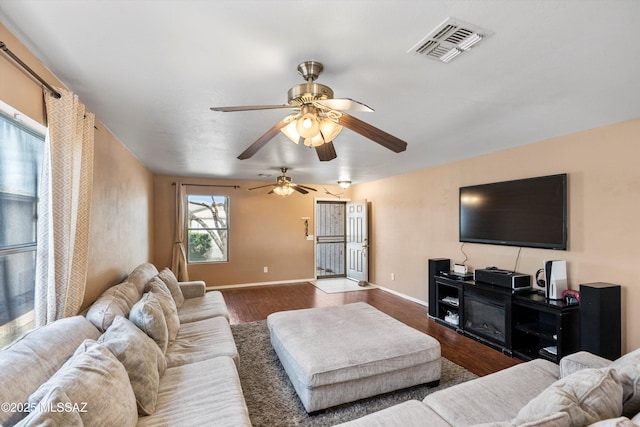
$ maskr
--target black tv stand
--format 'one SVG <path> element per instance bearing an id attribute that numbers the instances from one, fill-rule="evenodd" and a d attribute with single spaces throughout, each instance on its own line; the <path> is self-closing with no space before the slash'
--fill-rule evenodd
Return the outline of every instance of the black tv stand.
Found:
<path id="1" fill-rule="evenodd" d="M 435 295 L 436 306 L 434 311 L 430 306 L 429 316 L 437 322 L 510 355 L 526 360 L 543 357 L 556 363 L 565 355 L 578 351 L 579 347 L 579 306 L 566 304 L 562 301 L 547 300 L 544 295 L 539 295 L 537 291 L 519 291 L 515 293 L 509 289 L 470 280 L 465 281 L 455 280 L 438 274 L 430 283 L 429 295 Z"/>

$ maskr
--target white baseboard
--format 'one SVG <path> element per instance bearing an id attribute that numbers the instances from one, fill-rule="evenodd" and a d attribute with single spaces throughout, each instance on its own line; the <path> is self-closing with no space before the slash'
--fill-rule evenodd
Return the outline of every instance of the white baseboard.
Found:
<path id="1" fill-rule="evenodd" d="M 249 283 L 229 285 L 213 286 L 207 286 L 205 290 L 218 290 L 225 289 L 240 288 L 260 286 L 267 286 L 281 284 L 299 283 L 303 283 L 310 282 L 316 280 L 315 278 L 304 278 L 306 279 L 285 280 L 265 282 Z"/>
<path id="2" fill-rule="evenodd" d="M 416 303 L 422 305 L 426 307 L 428 307 L 428 302 L 426 302 L 416 298 L 410 296 L 391 289 L 378 285 L 373 285 L 375 286 L 379 289 L 392 294 Z"/>

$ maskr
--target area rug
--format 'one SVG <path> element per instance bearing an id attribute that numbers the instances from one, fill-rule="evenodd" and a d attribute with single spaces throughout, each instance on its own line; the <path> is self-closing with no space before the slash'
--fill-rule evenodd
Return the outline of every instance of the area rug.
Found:
<path id="1" fill-rule="evenodd" d="M 376 287 L 371 285 L 363 286 L 359 286 L 357 282 L 352 280 L 341 278 L 335 279 L 321 279 L 309 282 L 322 291 L 329 294 L 334 293 L 347 292 L 368 290 L 371 289 L 375 289 Z"/>
<path id="2" fill-rule="evenodd" d="M 354 419 L 410 399 L 421 400 L 429 393 L 478 377 L 476 375 L 442 357 L 442 370 L 440 386 L 431 388 L 421 385 L 327 409 L 314 415 L 307 414 L 271 345 L 266 320 L 231 326 L 240 357 L 239 374 L 246 402 L 253 427 L 320 426 L 331 426 Z"/>

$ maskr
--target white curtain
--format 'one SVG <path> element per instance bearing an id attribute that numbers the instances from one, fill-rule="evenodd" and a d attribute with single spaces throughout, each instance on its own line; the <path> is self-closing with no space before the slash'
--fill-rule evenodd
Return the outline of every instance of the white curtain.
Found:
<path id="1" fill-rule="evenodd" d="M 60 318 L 77 315 L 83 301 L 86 282 L 88 253 L 88 241 L 93 175 L 94 126 L 95 118 L 72 92 L 60 89 L 61 98 L 57 99 L 47 92 L 45 98 L 48 125 L 38 207 L 38 239 L 35 296 L 35 306 L 36 322 L 38 326 L 46 324 Z"/>
<path id="2" fill-rule="evenodd" d="M 172 266 L 171 268 L 174 274 L 179 281 L 188 281 L 189 279 L 187 267 L 187 259 L 184 241 L 185 221 L 185 207 L 186 193 L 184 187 L 179 181 L 175 183 L 176 190 L 175 194 L 176 198 L 175 203 L 176 208 L 175 217 L 175 234 L 172 258 Z"/>

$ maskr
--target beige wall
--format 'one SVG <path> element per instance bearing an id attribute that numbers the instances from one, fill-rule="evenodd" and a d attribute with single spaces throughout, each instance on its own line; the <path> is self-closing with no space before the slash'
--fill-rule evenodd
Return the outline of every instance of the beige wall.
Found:
<path id="1" fill-rule="evenodd" d="M 153 175 L 102 125 L 98 123 L 95 135 L 94 158 L 94 183 L 92 199 L 91 230 L 89 245 L 89 265 L 84 305 L 88 306 L 107 288 L 118 283 L 139 264 L 151 261 L 153 257 Z"/>
<path id="2" fill-rule="evenodd" d="M 118 282 L 137 265 L 152 259 L 152 234 L 153 218 L 152 214 L 153 180 L 152 174 L 142 165 L 100 121 L 98 116 L 96 121 L 94 167 L 94 181 L 89 242 L 90 249 L 86 292 L 83 307 L 87 306 L 105 289 Z M 42 90 L 39 84 L 4 55 L 0 53 L 0 100 L 40 123 L 44 123 Z M 23 61 L 54 87 L 63 85 L 0 23 L 0 40 Z"/>
<path id="3" fill-rule="evenodd" d="M 287 197 L 281 197 L 274 194 L 266 195 L 270 188 L 248 191 L 251 187 L 267 184 L 265 182 L 220 180 L 156 176 L 154 188 L 155 214 L 155 234 L 154 261 L 159 269 L 170 265 L 174 229 L 175 207 L 175 187 L 171 184 L 177 181 L 200 184 L 239 185 L 240 189 L 219 187 L 187 186 L 187 194 L 207 194 L 228 195 L 230 199 L 230 226 L 229 263 L 191 264 L 188 269 L 191 280 L 204 280 L 210 287 L 284 281 L 307 280 L 314 277 L 314 242 L 306 239 L 303 217 L 310 217 L 309 233 L 314 234 L 314 198 L 326 198 L 324 187 L 332 192 L 346 193 L 337 186 L 311 186 L 318 189 L 317 193 L 311 192 L 306 195 L 295 193 Z M 268 267 L 268 273 L 264 273 L 264 266 Z"/>
<path id="4" fill-rule="evenodd" d="M 578 289 L 579 284 L 600 281 L 622 285 L 623 347 L 629 349 L 640 347 L 640 317 L 637 313 L 640 306 L 640 278 L 638 270 L 640 259 L 640 227 L 637 220 L 640 209 L 640 169 L 637 163 L 640 158 L 640 119 L 626 122 L 557 138 L 441 166 L 354 186 L 352 192 L 352 199 L 366 198 L 371 201 L 372 229 L 371 282 L 424 301 L 428 301 L 427 262 L 428 258 L 445 257 L 461 263 L 464 259 L 458 239 L 458 190 L 461 186 L 566 172 L 569 176 L 568 224 L 569 246 L 568 251 L 557 251 L 523 248 L 516 267 L 518 248 L 466 243 L 463 249 L 469 258 L 467 264 L 475 269 L 492 265 L 533 275 L 545 259 L 567 259 L 570 288 Z M 391 273 L 395 273 L 395 280 L 391 280 Z"/>

